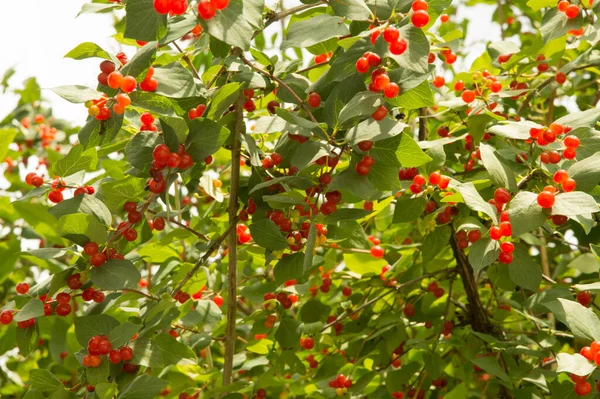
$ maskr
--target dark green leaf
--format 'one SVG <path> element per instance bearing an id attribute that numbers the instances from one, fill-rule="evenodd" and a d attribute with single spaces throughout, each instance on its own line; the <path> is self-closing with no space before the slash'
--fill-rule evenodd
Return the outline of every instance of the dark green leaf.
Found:
<path id="1" fill-rule="evenodd" d="M 127 288 L 135 288 L 141 277 L 140 273 L 134 265 L 129 260 L 119 260 L 111 259 L 99 267 L 93 267 L 90 276 L 92 281 L 99 289 L 108 290 L 117 290 Z"/>
<path id="2" fill-rule="evenodd" d="M 277 226 L 271 219 L 264 219 L 253 223 L 250 225 L 250 229 L 253 240 L 260 246 L 272 250 L 278 250 L 288 248 L 289 245 Z"/>

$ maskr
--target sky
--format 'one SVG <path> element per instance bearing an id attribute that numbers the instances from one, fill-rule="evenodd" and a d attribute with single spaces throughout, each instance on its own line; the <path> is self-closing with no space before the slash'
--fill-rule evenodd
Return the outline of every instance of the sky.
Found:
<path id="1" fill-rule="evenodd" d="M 42 88 L 47 89 L 58 86 L 76 84 L 92 87 L 96 85 L 99 59 L 77 60 L 63 58 L 66 53 L 82 42 L 94 42 L 108 51 L 118 52 L 124 50 L 130 57 L 136 49 L 132 47 L 120 48 L 117 42 L 111 39 L 113 32 L 111 14 L 84 14 L 76 17 L 83 4 L 87 2 L 82 0 L 60 0 L 60 6 L 55 2 L 44 0 L 30 0 L 26 1 L 4 1 L 2 15 L 7 16 L 26 15 L 26 18 L 3 18 L 0 28 L 0 35 L 3 39 L 3 55 L 0 59 L 0 77 L 9 67 L 16 67 L 16 74 L 11 80 L 12 85 L 20 85 L 22 81 L 32 76 L 37 78 Z M 468 9 L 459 8 L 458 19 L 468 18 L 472 23 L 471 36 L 467 37 L 465 42 L 472 50 L 467 60 L 476 58 L 485 48 L 484 40 L 499 38 L 499 27 L 489 24 L 494 7 L 482 4 Z M 83 106 L 69 103 L 48 90 L 44 90 L 43 96 L 50 101 L 56 117 L 68 120 L 76 124 L 80 124 L 86 119 L 86 111 Z M 0 94 L 0 119 L 12 110 L 17 100 L 15 95 Z M 287 8 L 300 4 L 299 0 L 285 0 L 283 5 Z M 267 0 L 267 5 L 273 5 L 277 1 Z M 272 24 L 276 29 L 280 24 Z"/>

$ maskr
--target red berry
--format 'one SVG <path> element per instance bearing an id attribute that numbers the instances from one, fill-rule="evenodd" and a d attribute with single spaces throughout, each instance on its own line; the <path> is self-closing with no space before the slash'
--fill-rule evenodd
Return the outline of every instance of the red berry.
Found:
<path id="1" fill-rule="evenodd" d="M 432 83 L 437 88 L 441 88 L 445 83 L 445 78 L 442 76 L 435 76 L 435 77 Z"/>
<path id="2" fill-rule="evenodd" d="M 564 144 L 567 148 L 571 148 L 575 149 L 579 147 L 580 145 L 580 140 L 578 137 L 574 136 L 566 136 L 564 139 Z"/>
<path id="3" fill-rule="evenodd" d="M 48 198 L 51 202 L 56 203 L 58 203 L 62 201 L 63 199 L 63 195 L 61 191 L 57 190 L 53 190 L 48 193 Z"/>
<path id="4" fill-rule="evenodd" d="M 384 119 L 387 115 L 388 114 L 388 110 L 385 106 L 381 105 L 372 115 L 373 119 L 374 119 L 377 121 Z"/>
<path id="5" fill-rule="evenodd" d="M 514 244 L 510 242 L 503 242 L 502 244 L 501 242 L 500 248 L 502 252 L 512 253 L 514 250 Z"/>
<path id="6" fill-rule="evenodd" d="M 401 38 L 389 44 L 389 52 L 395 55 L 402 55 L 406 50 L 408 46 L 407 41 Z"/>
<path id="7" fill-rule="evenodd" d="M 467 103 L 470 103 L 474 101 L 475 97 L 475 92 L 471 90 L 464 90 L 462 94 L 461 95 L 462 100 Z"/>
<path id="8" fill-rule="evenodd" d="M 11 323 L 13 319 L 13 315 L 12 311 L 8 310 L 4 310 L 0 315 L 0 323 L 4 325 L 7 325 Z"/>
<path id="9" fill-rule="evenodd" d="M 564 182 L 569 178 L 568 173 L 566 170 L 562 170 L 562 169 L 555 172 L 555 174 L 553 176 L 553 181 L 556 183 L 560 184 Z"/>
<path id="10" fill-rule="evenodd" d="M 108 76 L 111 73 L 116 69 L 115 65 L 112 61 L 106 60 L 105 60 L 100 63 L 100 69 L 102 72 L 103 73 Z"/>
<path id="11" fill-rule="evenodd" d="M 543 191 L 537 195 L 537 202 L 540 207 L 545 208 L 550 208 L 554 205 L 555 199 L 554 194 L 551 192 L 547 191 Z"/>
<path id="12" fill-rule="evenodd" d="M 221 307 L 223 305 L 224 301 L 223 297 L 217 294 L 214 298 L 213 296 L 213 302 L 219 307 Z"/>
<path id="13" fill-rule="evenodd" d="M 592 302 L 592 294 L 588 291 L 580 291 L 579 293 L 578 291 L 576 298 L 579 303 L 583 306 L 588 307 Z"/>
<path id="14" fill-rule="evenodd" d="M 383 32 L 383 38 L 386 42 L 390 43 L 394 42 L 398 40 L 400 36 L 400 32 L 399 31 L 396 27 L 392 26 L 388 26 Z"/>
<path id="15" fill-rule="evenodd" d="M 315 108 L 319 107 L 321 103 L 321 97 L 318 93 L 314 93 L 314 92 L 309 94 L 308 99 L 307 101 L 310 107 Z"/>
<path id="16" fill-rule="evenodd" d="M 589 395 L 592 389 L 591 384 L 588 382 L 584 382 L 580 383 L 576 383 L 574 389 L 575 393 L 579 396 L 584 396 Z"/>
<path id="17" fill-rule="evenodd" d="M 362 57 L 358 59 L 356 63 L 356 71 L 362 74 L 368 72 L 368 71 L 370 67 L 368 59 L 366 57 Z"/>
<path id="18" fill-rule="evenodd" d="M 200 17 L 205 20 L 208 20 L 212 18 L 216 15 L 217 10 L 214 4 L 209 0 L 202 0 L 198 2 L 197 10 Z"/>
<path id="19" fill-rule="evenodd" d="M 424 0 L 416 0 L 412 3 L 412 5 L 411 7 L 413 11 L 417 11 L 422 10 L 427 11 L 428 9 L 428 5 L 426 1 Z"/>
<path id="20" fill-rule="evenodd" d="M 68 277 L 67 281 L 67 285 L 68 285 L 70 289 L 75 290 L 80 289 L 83 284 L 80 279 L 80 275 L 79 273 L 75 273 Z"/>
<path id="21" fill-rule="evenodd" d="M 222 10 L 226 8 L 229 4 L 229 0 L 211 0 L 211 1 L 215 6 L 218 10 Z"/>
<path id="22" fill-rule="evenodd" d="M 94 242 L 89 242 L 85 244 L 83 248 L 84 251 L 87 255 L 91 256 L 98 252 L 99 248 L 98 244 Z"/>
<path id="23" fill-rule="evenodd" d="M 571 4 L 566 7 L 565 13 L 567 17 L 567 18 L 572 19 L 576 18 L 579 14 L 579 7 L 575 4 Z"/>
<path id="24" fill-rule="evenodd" d="M 375 246 L 373 246 L 370 250 L 370 254 L 375 258 L 382 258 L 384 255 L 384 250 L 381 246 L 377 245 Z"/>
<path id="25" fill-rule="evenodd" d="M 508 252 L 500 252 L 500 254 L 498 256 L 498 260 L 499 262 L 504 264 L 508 264 L 512 263 L 513 259 L 513 254 Z"/>
<path id="26" fill-rule="evenodd" d="M 502 236 L 502 234 L 499 226 L 492 226 L 490 229 L 489 234 L 490 232 L 490 238 L 493 240 L 499 240 Z"/>
<path id="27" fill-rule="evenodd" d="M 157 13 L 162 14 L 168 14 L 170 10 L 170 0 L 154 0 L 154 8 Z"/>
<path id="28" fill-rule="evenodd" d="M 29 291 L 30 287 L 28 283 L 23 282 L 16 285 L 16 292 L 21 295 L 25 295 Z"/>
<path id="29" fill-rule="evenodd" d="M 102 252 L 98 252 L 91 257 L 90 262 L 93 266 L 98 267 L 105 263 L 107 259 L 107 258 L 106 254 Z"/>
<path id="30" fill-rule="evenodd" d="M 162 231 L 165 227 L 165 220 L 161 217 L 156 217 L 155 219 L 154 217 L 153 223 L 154 229 L 158 231 Z"/>
<path id="31" fill-rule="evenodd" d="M 61 303 L 56 306 L 56 314 L 59 316 L 63 316 L 63 317 L 68 315 L 71 313 L 72 309 L 71 305 L 67 303 Z"/>
<path id="32" fill-rule="evenodd" d="M 411 18 L 411 21 L 414 26 L 418 28 L 421 28 L 425 26 L 429 23 L 429 18 L 430 20 L 429 14 L 424 10 L 419 10 L 414 12 Z"/>
<path id="33" fill-rule="evenodd" d="M 562 186 L 563 191 L 568 192 L 574 191 L 576 187 L 576 182 L 574 179 L 570 179 L 570 178 L 563 182 L 561 186 Z"/>
<path id="34" fill-rule="evenodd" d="M 115 349 L 115 350 L 110 351 L 109 355 L 109 359 L 111 363 L 116 364 L 121 362 L 121 356 L 120 351 Z"/>
<path id="35" fill-rule="evenodd" d="M 559 72 L 555 75 L 555 80 L 557 83 L 562 85 L 563 84 L 566 82 L 566 75 L 563 71 Z"/>
<path id="36" fill-rule="evenodd" d="M 388 84 L 384 90 L 384 96 L 387 98 L 394 98 L 399 94 L 400 90 L 399 86 L 395 83 L 393 82 Z"/>

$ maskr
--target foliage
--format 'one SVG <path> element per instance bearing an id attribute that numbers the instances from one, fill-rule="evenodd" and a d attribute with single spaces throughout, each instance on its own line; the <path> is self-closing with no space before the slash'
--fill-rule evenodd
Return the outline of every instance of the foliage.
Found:
<path id="1" fill-rule="evenodd" d="M 597 5 L 532 0 L 498 1 L 494 19 L 503 33 L 463 72 L 454 63 L 470 51 L 462 43 L 467 24 L 455 19 L 456 5 L 448 1 L 307 1 L 290 10 L 270 9 L 263 0 L 199 1 L 124 0 L 86 3 L 81 13 L 115 13 L 115 39 L 132 52 L 112 54 L 93 43 L 82 43 L 65 56 L 74 59 L 99 58 L 98 87 L 90 88 L 77 84 L 51 89 L 69 102 L 84 104 L 89 117 L 77 128 L 53 117 L 34 78 L 24 83 L 16 109 L 0 122 L 0 159 L 6 159 L 0 210 L 1 354 L 0 393 L 3 397 L 121 399 L 216 397 L 370 397 L 375 398 L 558 397 L 589 396 L 599 350 L 600 338 L 597 292 L 600 181 L 599 72 Z M 267 36 L 266 27 L 283 20 L 283 38 Z M 9 91 L 10 70 L 1 83 Z"/>

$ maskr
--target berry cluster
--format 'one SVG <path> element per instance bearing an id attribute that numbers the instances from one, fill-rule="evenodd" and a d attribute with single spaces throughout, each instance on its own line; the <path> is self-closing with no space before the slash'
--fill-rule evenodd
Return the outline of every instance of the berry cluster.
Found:
<path id="1" fill-rule="evenodd" d="M 536 141 L 537 145 L 542 146 L 546 146 L 557 141 L 560 135 L 565 135 L 562 141 L 565 148 L 562 153 L 562 157 L 570 160 L 576 158 L 576 151 L 580 144 L 580 139 L 573 135 L 567 135 L 573 129 L 569 126 L 564 126 L 557 123 L 553 123 L 547 128 L 545 127 L 540 129 L 536 128 L 531 128 L 529 133 L 530 133 L 531 138 L 528 142 Z M 560 155 L 555 150 L 550 152 L 544 152 L 540 155 L 540 159 L 544 164 L 560 162 Z"/>
<path id="2" fill-rule="evenodd" d="M 88 342 L 88 348 L 87 346 L 88 354 L 83 359 L 83 365 L 86 367 L 95 368 L 100 366 L 102 362 L 101 356 L 107 355 L 110 362 L 114 364 L 120 363 L 121 361 L 126 362 L 133 358 L 133 351 L 129 346 L 124 346 L 119 349 L 113 349 L 110 342 L 106 336 L 101 335 L 99 336 L 93 336 Z"/>
<path id="3" fill-rule="evenodd" d="M 216 15 L 217 10 L 222 10 L 226 8 L 229 4 L 229 0 L 200 0 L 197 6 L 198 14 L 203 20 L 208 20 L 212 18 Z"/>
<path id="4" fill-rule="evenodd" d="M 568 19 L 572 19 L 576 18 L 579 14 L 580 10 L 579 11 L 579 6 L 576 4 L 571 4 L 570 1 L 566 0 L 562 0 L 558 3 L 557 7 L 559 11 L 565 14 Z"/>
<path id="5" fill-rule="evenodd" d="M 438 286 L 437 282 L 433 281 L 434 282 L 429 283 L 427 287 L 427 291 L 433 294 L 435 298 L 440 298 L 445 294 L 445 290 L 441 287 Z"/>
<path id="6" fill-rule="evenodd" d="M 329 381 L 329 387 L 334 388 L 336 388 L 336 395 L 341 396 L 347 393 L 348 389 L 350 389 L 352 385 L 352 379 L 348 378 L 342 374 L 338 374 L 334 379 Z"/>
<path id="7" fill-rule="evenodd" d="M 195 108 L 193 108 L 188 111 L 188 116 L 190 120 L 198 118 L 202 116 L 207 108 L 205 104 L 200 104 Z"/>
<path id="8" fill-rule="evenodd" d="M 463 230 L 456 232 L 455 236 L 457 240 L 457 246 L 461 249 L 465 249 L 471 244 L 475 243 L 480 239 L 482 234 L 480 230 L 472 230 L 468 231 Z"/>
<path id="9" fill-rule="evenodd" d="M 310 354 L 306 356 L 305 360 L 309 363 L 309 367 L 312 369 L 314 369 L 318 368 L 319 364 L 320 363 L 316 360 L 314 355 L 312 354 Z"/>
<path id="10" fill-rule="evenodd" d="M 264 294 L 263 298 L 265 302 L 270 301 L 276 299 L 281 305 L 285 309 L 290 309 L 294 303 L 298 302 L 298 297 L 296 294 L 290 293 L 283 291 L 281 291 L 276 294 L 271 292 Z M 265 304 L 265 309 L 272 310 L 276 307 L 274 303 L 270 302 L 270 303 Z"/>
<path id="11" fill-rule="evenodd" d="M 162 14 L 182 15 L 187 11 L 188 5 L 188 0 L 154 0 L 154 8 L 157 13 Z"/>
<path id="12" fill-rule="evenodd" d="M 428 7 L 428 3 L 424 0 L 415 0 L 412 4 L 411 8 L 412 8 L 413 13 L 411 17 L 411 21 L 414 26 L 418 28 L 422 28 L 428 24 L 430 19 L 428 12 L 427 13 Z"/>
<path id="13" fill-rule="evenodd" d="M 369 174 L 370 172 L 371 167 L 375 164 L 375 159 L 367 155 L 365 155 L 356 165 L 356 172 L 360 175 L 364 176 Z"/>

